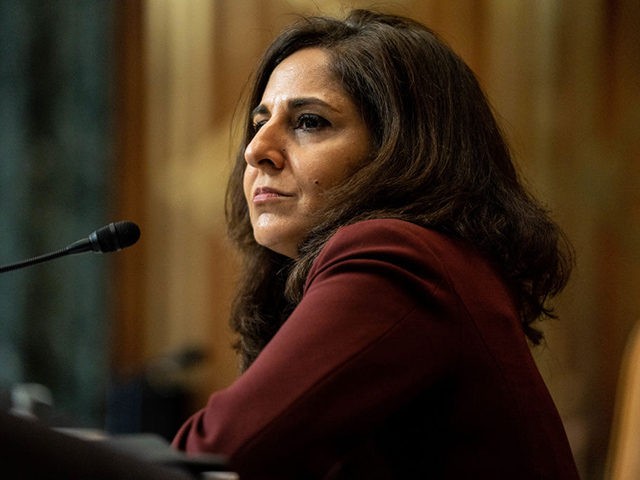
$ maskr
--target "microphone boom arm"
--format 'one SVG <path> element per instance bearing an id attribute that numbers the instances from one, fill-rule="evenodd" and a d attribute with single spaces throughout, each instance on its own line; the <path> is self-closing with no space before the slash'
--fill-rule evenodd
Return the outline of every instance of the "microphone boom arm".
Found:
<path id="1" fill-rule="evenodd" d="M 64 256 L 74 253 L 69 251 L 69 247 L 66 247 L 57 251 L 35 257 L 15 263 L 3 266 L 0 266 L 0 273 L 2 273 L 26 267 L 50 260 Z"/>
<path id="2" fill-rule="evenodd" d="M 132 245 L 137 242 L 140 236 L 140 229 L 135 223 L 126 221 L 111 223 L 93 232 L 86 238 L 75 242 L 62 249 L 8 265 L 0 266 L 0 273 L 6 272 L 26 267 L 64 256 L 85 252 L 91 250 L 98 253 L 104 253 L 119 250 Z"/>

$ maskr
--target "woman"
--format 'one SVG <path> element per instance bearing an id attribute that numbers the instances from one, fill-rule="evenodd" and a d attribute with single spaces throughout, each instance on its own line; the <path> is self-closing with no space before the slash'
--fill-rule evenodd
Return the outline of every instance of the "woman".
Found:
<path id="1" fill-rule="evenodd" d="M 228 218 L 231 235 L 245 256 L 244 275 L 231 316 L 244 373 L 228 388 L 212 395 L 206 408 L 193 415 L 178 432 L 173 445 L 188 452 L 225 453 L 242 479 L 258 478 L 578 478 L 562 423 L 528 349 L 543 337 L 532 324 L 539 317 L 553 315 L 547 301 L 565 287 L 572 260 L 567 242 L 541 206 L 523 189 L 489 106 L 471 70 L 427 28 L 408 19 L 358 10 L 342 21 L 325 18 L 307 18 L 281 34 L 270 47 L 259 67 L 249 101 L 245 135 L 228 188 Z"/>

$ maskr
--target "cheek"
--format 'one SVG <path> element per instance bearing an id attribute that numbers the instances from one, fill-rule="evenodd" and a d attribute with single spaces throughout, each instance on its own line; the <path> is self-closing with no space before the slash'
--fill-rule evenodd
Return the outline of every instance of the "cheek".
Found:
<path id="1" fill-rule="evenodd" d="M 311 175 L 309 184 L 311 188 L 318 191 L 322 191 L 336 186 L 342 183 L 358 169 L 360 164 L 360 159 L 355 160 L 355 159 L 346 158 L 345 161 L 337 165 L 332 166 L 332 168 L 320 171 L 314 172 L 314 175 Z"/>

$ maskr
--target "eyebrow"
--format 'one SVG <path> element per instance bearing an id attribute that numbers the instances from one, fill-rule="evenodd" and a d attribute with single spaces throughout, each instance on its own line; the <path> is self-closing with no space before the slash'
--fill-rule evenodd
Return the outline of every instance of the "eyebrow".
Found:
<path id="1" fill-rule="evenodd" d="M 326 102 L 316 97 L 298 97 L 290 99 L 287 103 L 289 109 L 298 109 L 310 105 L 318 105 L 323 107 L 328 108 L 334 111 L 338 111 L 338 110 Z M 269 113 L 269 109 L 262 103 L 255 108 L 251 112 L 251 118 L 252 118 L 258 115 L 265 115 Z"/>

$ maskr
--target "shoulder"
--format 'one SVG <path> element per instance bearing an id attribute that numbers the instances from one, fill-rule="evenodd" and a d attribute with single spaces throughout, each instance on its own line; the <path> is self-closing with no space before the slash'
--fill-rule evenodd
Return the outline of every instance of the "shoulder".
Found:
<path id="1" fill-rule="evenodd" d="M 338 229 L 335 234 L 331 237 L 318 257 L 319 261 L 338 256 L 348 255 L 367 256 L 385 255 L 389 258 L 438 259 L 446 260 L 449 256 L 472 256 L 477 255 L 473 246 L 438 232 L 410 222 L 396 219 L 375 219 L 358 222 Z"/>
<path id="2" fill-rule="evenodd" d="M 435 282 L 442 288 L 447 284 L 449 289 L 470 294 L 486 287 L 502 289 L 503 283 L 499 272 L 495 265 L 475 248 L 471 243 L 453 238 L 437 231 L 406 221 L 395 219 L 373 219 L 359 222 L 340 228 L 327 242 L 315 261 L 307 278 L 307 285 L 324 276 L 339 273 L 356 271 L 387 276 L 402 285 L 407 280 L 424 282 L 425 278 Z"/>
<path id="3" fill-rule="evenodd" d="M 394 219 L 373 219 L 359 222 L 340 228 L 327 242 L 312 266 L 307 282 L 311 282 L 316 276 L 329 271 L 333 272 L 354 269 L 371 273 L 389 273 L 389 269 L 393 269 L 396 273 L 400 270 L 422 276 L 428 272 L 439 272 L 439 276 L 449 276 L 447 270 L 454 268 L 456 264 L 467 264 L 477 255 L 472 247 L 463 242 L 451 238 L 441 233 L 406 221 Z M 472 264 L 482 260 L 473 260 Z"/>

